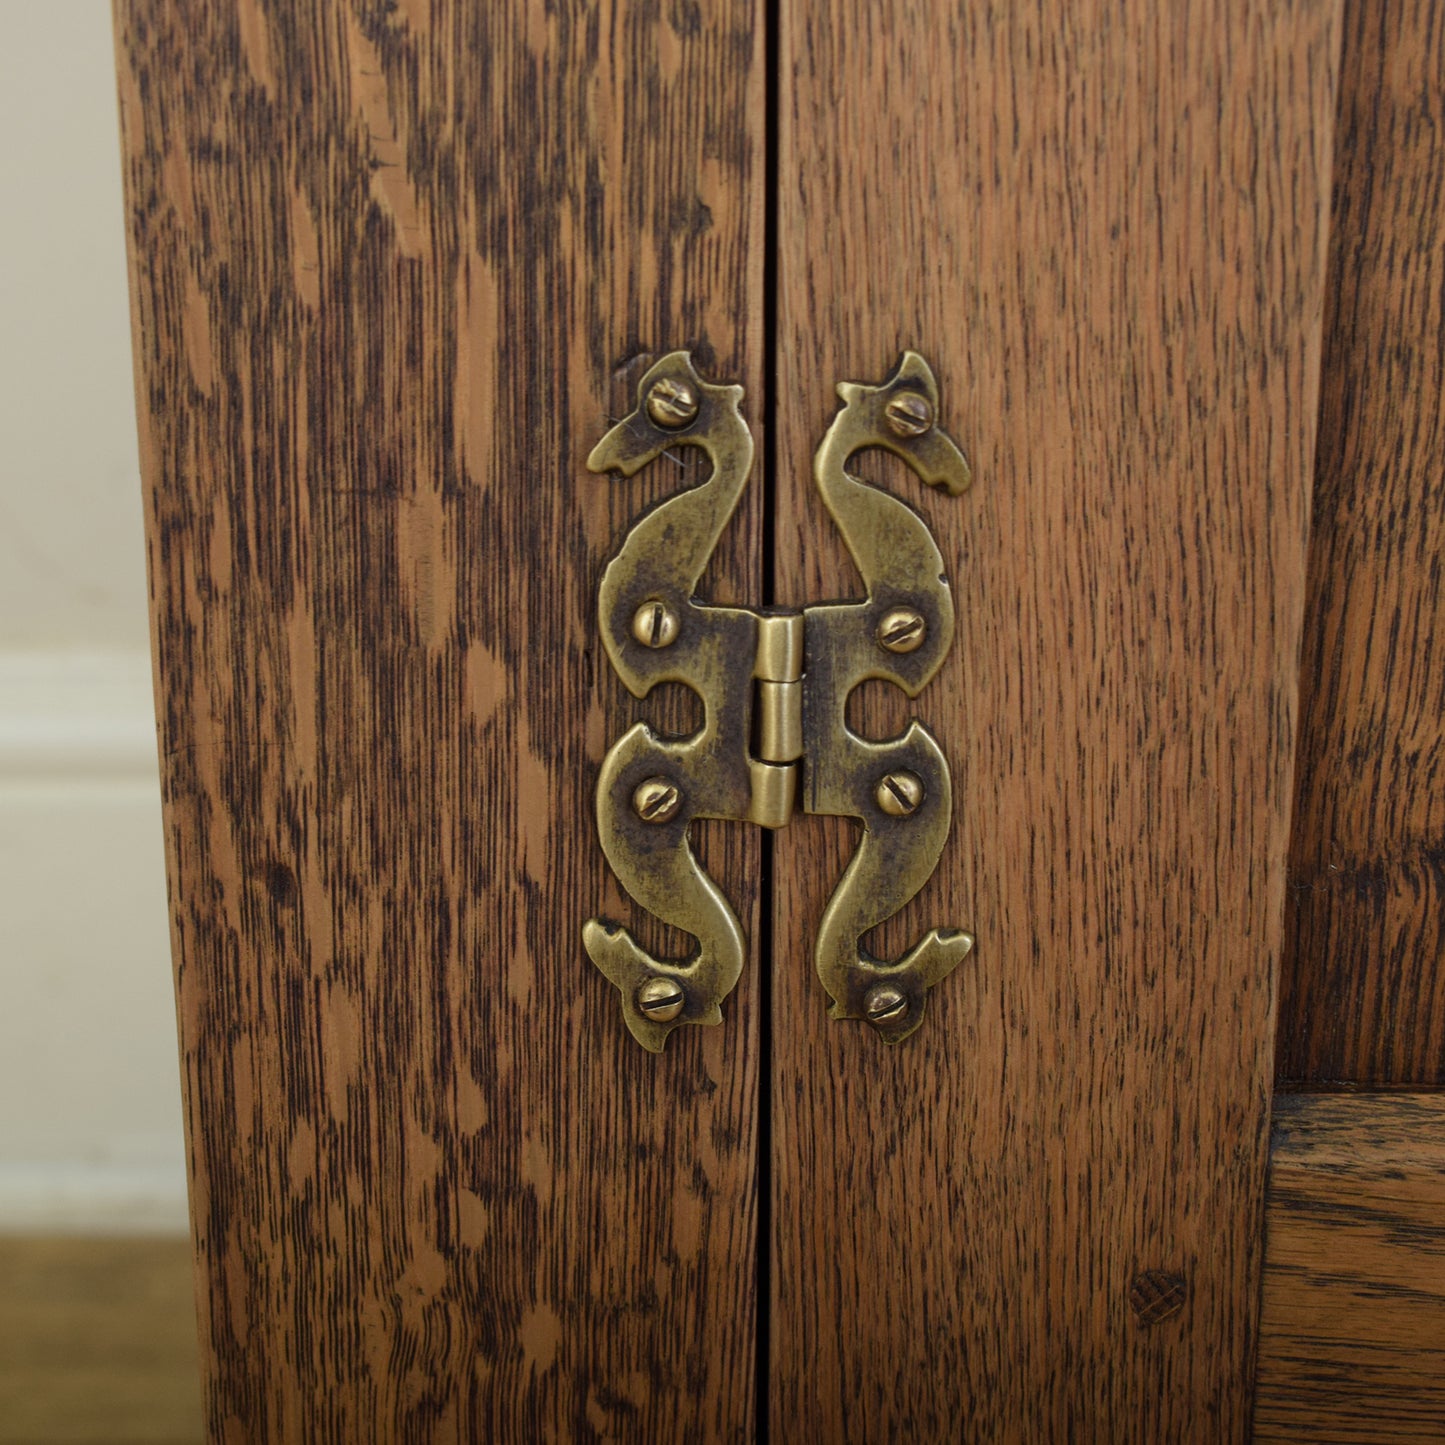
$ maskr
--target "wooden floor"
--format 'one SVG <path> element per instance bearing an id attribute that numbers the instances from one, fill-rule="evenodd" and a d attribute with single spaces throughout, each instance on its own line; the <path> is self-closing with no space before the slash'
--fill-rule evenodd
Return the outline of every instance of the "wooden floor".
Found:
<path id="1" fill-rule="evenodd" d="M 190 1243 L 184 1238 L 0 1238 L 0 1445 L 191 1445 L 202 1440 Z"/>

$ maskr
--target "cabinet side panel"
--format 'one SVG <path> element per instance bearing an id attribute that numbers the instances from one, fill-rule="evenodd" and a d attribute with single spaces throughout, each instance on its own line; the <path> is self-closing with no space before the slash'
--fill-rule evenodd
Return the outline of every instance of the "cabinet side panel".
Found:
<path id="1" fill-rule="evenodd" d="M 955 824 L 937 876 L 873 947 L 892 959 L 934 925 L 972 928 L 976 950 L 931 996 L 920 1032 L 889 1050 L 864 1025 L 832 1023 L 810 963 L 812 934 L 855 839 L 852 825 L 803 819 L 778 849 L 775 976 L 773 1422 L 778 1439 L 1241 1440 L 1248 1432 L 1302 614 L 1315 434 L 1338 23 L 1335 3 L 989 4 L 789 0 L 783 23 L 779 381 L 787 387 L 776 525 L 784 603 L 859 594 L 859 585 L 807 480 L 809 455 L 832 412 L 834 382 L 880 380 L 905 346 L 927 355 L 940 378 L 943 422 L 971 455 L 974 487 L 958 499 L 925 492 L 907 472 L 865 455 L 856 469 L 901 490 L 934 527 L 958 598 L 959 626 L 949 661 L 915 703 L 870 693 L 855 709 L 860 727 L 883 737 L 914 715 L 934 728 L 954 769 Z"/>
<path id="2" fill-rule="evenodd" d="M 666 461 L 627 485 L 589 475 L 582 463 L 610 417 L 626 413 L 648 355 L 691 345 L 705 374 L 741 381 L 760 407 L 762 58 L 755 5 L 336 3 L 331 0 L 116 0 L 117 32 L 169 869 L 209 1429 L 214 1440 L 744 1439 L 753 1400 L 757 1048 L 756 981 L 745 978 L 720 1029 L 683 1031 L 657 1059 L 625 1033 L 615 993 L 582 952 L 580 926 L 591 912 L 633 919 L 597 848 L 591 796 L 600 757 L 634 714 L 596 638 L 595 583 L 632 516 L 679 483 Z M 755 933 L 758 844 L 743 828 L 711 831 L 708 858 Z M 756 594 L 757 496 L 731 530 L 708 586 L 718 595 Z"/>
<path id="3" fill-rule="evenodd" d="M 1436 0 L 1349 4 L 1343 40 L 1313 537 L 1301 685 L 1301 722 L 1286 950 L 1282 969 L 1278 1066 L 1281 1079 L 1309 1083 L 1445 1084 L 1445 411 L 1445 14 Z"/>
<path id="4" fill-rule="evenodd" d="M 1434 1095 L 1292 1095 L 1279 1098 L 1273 1122 L 1256 1416 L 1257 1441 L 1327 1440 L 1347 1445 L 1445 1439 L 1445 1097 Z"/>

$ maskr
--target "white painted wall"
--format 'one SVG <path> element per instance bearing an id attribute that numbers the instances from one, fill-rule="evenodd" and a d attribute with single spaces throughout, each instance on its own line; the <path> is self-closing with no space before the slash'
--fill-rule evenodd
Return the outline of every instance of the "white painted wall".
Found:
<path id="1" fill-rule="evenodd" d="M 141 504 L 137 463 L 114 74 L 108 0 L 0 0 L 5 42 L 0 53 L 0 191 L 6 211 L 0 231 L 0 1229 L 183 1229 L 184 1170 L 149 668 Z"/>

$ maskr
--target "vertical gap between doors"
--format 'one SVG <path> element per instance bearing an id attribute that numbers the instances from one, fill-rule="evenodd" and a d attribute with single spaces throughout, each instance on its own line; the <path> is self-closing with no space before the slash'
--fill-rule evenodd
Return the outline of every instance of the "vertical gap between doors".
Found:
<path id="1" fill-rule="evenodd" d="M 775 602 L 775 557 L 778 457 L 778 339 L 777 330 L 778 268 L 779 126 L 781 4 L 762 3 L 765 89 L 764 139 L 763 300 L 763 367 L 762 448 L 763 500 L 761 582 L 764 608 Z M 759 951 L 758 1178 L 756 1277 L 755 1440 L 765 1445 L 769 1438 L 769 1399 L 771 1336 L 773 1202 L 772 1114 L 773 1102 L 773 951 L 774 835 L 762 828 L 760 847 Z"/>

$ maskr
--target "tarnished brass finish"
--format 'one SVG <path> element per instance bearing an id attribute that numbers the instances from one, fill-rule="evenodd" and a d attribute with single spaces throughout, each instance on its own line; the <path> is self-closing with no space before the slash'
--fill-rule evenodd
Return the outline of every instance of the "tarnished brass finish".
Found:
<path id="1" fill-rule="evenodd" d="M 883 812 L 894 817 L 906 817 L 915 812 L 923 799 L 924 791 L 921 780 L 914 774 L 906 770 L 899 770 L 888 774 L 881 780 L 875 792 L 876 802 Z"/>
<path id="2" fill-rule="evenodd" d="M 802 712 L 802 684 L 799 680 L 786 682 L 758 681 L 757 686 L 758 718 L 757 728 L 758 734 L 757 754 L 760 759 L 771 762 L 793 762 L 803 757 Z"/>
<path id="3" fill-rule="evenodd" d="M 752 800 L 745 820 L 770 829 L 781 828 L 789 822 L 794 814 L 798 789 L 799 768 L 795 765 L 778 765 L 749 758 L 748 765 L 752 786 Z"/>
<path id="4" fill-rule="evenodd" d="M 923 641 L 926 633 L 926 623 L 921 614 L 912 608 L 893 608 L 886 613 L 880 622 L 876 634 L 879 644 L 891 652 L 901 654 L 916 651 Z"/>
<path id="5" fill-rule="evenodd" d="M 754 676 L 763 681 L 789 682 L 801 679 L 804 662 L 804 614 L 800 612 L 763 614 L 759 619 L 759 637 Z"/>
<path id="6" fill-rule="evenodd" d="M 599 591 L 600 633 L 610 661 L 625 685 L 640 698 L 661 682 L 686 682 L 702 699 L 703 726 L 689 738 L 662 737 L 639 721 L 613 745 L 602 764 L 596 794 L 601 846 L 624 888 L 643 909 L 697 939 L 686 959 L 654 959 L 621 924 L 595 918 L 584 924 L 583 941 L 592 960 L 618 989 L 627 1026 L 643 1046 L 659 1052 L 672 1029 L 685 1025 L 721 1023 L 720 1001 L 733 989 L 744 965 L 743 936 L 735 913 L 688 846 L 693 817 L 747 819 L 753 802 L 749 757 L 752 691 L 737 680 L 752 678 L 758 643 L 758 615 L 750 610 L 709 605 L 695 598 L 699 579 L 748 479 L 753 442 L 739 410 L 742 388 L 702 382 L 685 351 L 662 356 L 639 382 L 637 408 L 608 431 L 587 459 L 590 470 L 630 477 L 665 451 L 699 447 L 712 465 L 705 483 L 672 496 L 639 519 L 604 572 Z M 680 792 L 678 807 L 664 821 L 644 822 L 632 802 L 639 785 L 654 777 L 673 781 Z M 667 648 L 639 642 L 632 625 L 640 608 L 660 603 L 678 619 L 677 636 Z M 638 990 L 656 976 L 672 978 L 685 993 L 681 1008 L 666 1019 L 650 1015 L 639 1004 Z"/>
<path id="7" fill-rule="evenodd" d="M 919 436 L 928 431 L 934 424 L 934 406 L 931 399 L 913 391 L 900 390 L 890 397 L 885 408 L 885 416 L 890 430 L 899 438 L 911 438 Z"/>
<path id="8" fill-rule="evenodd" d="M 654 423 L 670 431 L 689 425 L 697 416 L 699 408 L 697 393 L 687 380 L 672 376 L 661 376 L 649 389 L 646 400 L 647 414 Z"/>
<path id="9" fill-rule="evenodd" d="M 650 1020 L 664 1024 L 674 1019 L 681 1013 L 686 997 L 683 988 L 676 980 L 668 978 L 653 978 L 642 985 L 637 994 L 637 1001 L 640 1011 Z"/>
<path id="10" fill-rule="evenodd" d="M 875 1024 L 892 1022 L 902 1019 L 908 1011 L 908 1000 L 902 992 L 891 984 L 878 984 L 871 988 L 865 1000 L 865 1012 L 868 1019 Z"/>
<path id="11" fill-rule="evenodd" d="M 661 777 L 651 777 L 639 784 L 633 795 L 633 806 L 639 817 L 646 823 L 659 824 L 669 821 L 677 812 L 681 804 L 680 790 L 671 780 Z"/>
<path id="12" fill-rule="evenodd" d="M 679 622 L 676 614 L 662 602 L 654 600 L 644 603 L 634 614 L 632 628 L 633 637 L 644 646 L 655 649 L 669 646 L 677 639 Z"/>
<path id="13" fill-rule="evenodd" d="M 845 725 L 845 700 L 862 681 L 883 678 L 915 697 L 938 670 L 951 644 L 955 614 L 941 554 L 925 523 L 904 501 L 849 474 L 846 463 L 865 449 L 882 448 L 897 456 L 925 483 L 956 497 L 971 484 L 970 467 L 954 441 L 937 425 L 939 387 L 925 359 L 910 350 L 881 385 L 843 383 L 836 388 L 843 403 L 814 456 L 814 479 L 865 582 L 867 599 L 807 608 L 803 713 L 805 752 L 803 807 L 808 812 L 855 817 L 864 825 L 858 848 L 826 908 L 814 949 L 816 968 L 833 1002 L 830 1017 L 868 1020 L 886 1042 L 897 1043 L 920 1026 L 927 990 L 951 972 L 974 945 L 972 936 L 959 928 L 933 929 L 898 961 L 879 960 L 862 947 L 861 939 L 910 901 L 933 872 L 951 826 L 951 782 L 946 761 L 934 736 L 916 720 L 899 738 L 880 743 L 858 737 Z M 906 654 L 880 648 L 877 630 L 888 613 L 904 608 L 917 613 L 925 625 L 919 646 Z M 918 782 L 919 802 L 907 815 L 883 809 L 877 794 L 879 780 L 907 773 Z M 866 1002 L 880 984 L 900 992 L 907 1006 L 874 1013 Z"/>
<path id="14" fill-rule="evenodd" d="M 624 684 L 639 697 L 661 682 L 684 682 L 702 699 L 703 726 L 688 738 L 661 737 L 639 722 L 614 743 L 602 765 L 597 790 L 598 833 L 611 867 L 638 905 L 697 939 L 686 959 L 656 960 L 618 923 L 592 918 L 583 929 L 588 954 L 619 991 L 628 1028 L 647 1049 L 660 1051 L 673 1027 L 721 1022 L 720 1004 L 741 976 L 744 944 L 737 917 L 690 850 L 691 819 L 710 816 L 781 828 L 801 803 L 806 811 L 859 818 L 864 834 L 820 924 L 815 960 L 836 1018 L 867 1019 L 888 1043 L 904 1038 L 921 1023 L 925 993 L 966 955 L 974 940 L 960 929 L 933 930 L 896 963 L 875 959 L 859 940 L 913 897 L 935 867 L 951 822 L 951 786 L 946 762 L 933 736 L 916 721 L 900 738 L 880 743 L 859 739 L 843 721 L 848 694 L 864 680 L 882 677 L 914 696 L 936 672 L 951 641 L 954 614 L 940 554 L 925 524 L 904 502 L 848 474 L 845 463 L 860 450 L 881 446 L 903 459 L 925 482 L 956 495 L 970 483 L 967 462 L 936 422 L 939 392 L 931 371 L 919 355 L 908 352 L 882 385 L 840 384 L 843 403 L 815 457 L 814 476 L 867 584 L 867 599 L 786 612 L 712 606 L 695 598 L 696 585 L 747 480 L 754 446 L 740 411 L 741 387 L 704 383 L 681 350 L 660 359 L 639 382 L 637 408 L 604 436 L 587 460 L 590 470 L 630 476 L 665 451 L 698 446 L 712 463 L 705 483 L 667 499 L 636 522 L 601 580 L 599 606 L 603 646 Z"/>

